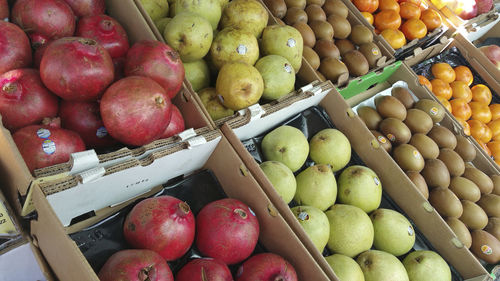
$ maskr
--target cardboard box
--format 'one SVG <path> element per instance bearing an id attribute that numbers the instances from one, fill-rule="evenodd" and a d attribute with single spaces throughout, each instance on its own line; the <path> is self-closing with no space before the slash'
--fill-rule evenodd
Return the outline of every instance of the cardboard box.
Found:
<path id="1" fill-rule="evenodd" d="M 215 131 L 213 140 L 195 147 L 187 148 L 185 143 L 181 143 L 172 148 L 153 153 L 149 160 L 123 169 L 118 165 L 105 176 L 99 180 L 92 182 L 78 183 L 77 188 L 92 188 L 93 183 L 99 185 L 102 190 L 100 196 L 116 197 L 120 191 L 116 191 L 114 187 L 120 187 L 122 192 L 128 188 L 136 189 L 141 186 L 151 189 L 158 185 L 166 182 L 172 178 L 188 174 L 201 168 L 209 169 L 215 176 L 224 190 L 228 197 L 239 199 L 250 206 L 259 219 L 261 228 L 260 243 L 269 251 L 281 255 L 293 264 L 298 273 L 300 280 L 306 280 L 325 281 L 330 280 L 294 234 L 261 189 L 258 183 L 235 152 L 225 137 Z M 58 183 L 54 185 L 36 185 L 34 189 L 33 198 L 38 215 L 36 220 L 31 221 L 31 232 L 42 252 L 60 280 L 98 280 L 96 275 L 74 241 L 67 236 L 68 230 L 64 228 L 58 218 L 64 218 L 58 206 L 64 202 L 53 202 L 48 194 L 60 186 L 67 186 L 71 189 L 76 189 L 72 185 L 76 184 L 76 179 L 68 178 L 65 183 Z M 88 203 L 81 200 L 81 196 L 75 194 L 70 198 L 66 198 L 66 205 L 75 207 Z"/>

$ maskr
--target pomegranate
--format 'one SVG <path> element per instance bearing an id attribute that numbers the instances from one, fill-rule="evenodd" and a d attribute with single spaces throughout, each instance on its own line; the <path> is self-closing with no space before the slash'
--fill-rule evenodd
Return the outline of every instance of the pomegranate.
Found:
<path id="1" fill-rule="evenodd" d="M 476 1 L 477 0 L 468 0 L 470 1 L 465 1 L 461 11 L 458 16 L 464 20 L 468 20 L 473 18 L 477 16 L 478 14 L 478 7 Z"/>
<path id="2" fill-rule="evenodd" d="M 114 67 L 114 80 L 115 82 L 125 77 L 124 73 L 124 69 L 126 61 L 126 58 L 124 57 L 117 57 L 119 58 L 114 58 L 112 59 Z"/>
<path id="3" fill-rule="evenodd" d="M 8 20 L 9 16 L 9 7 L 7 1 L 8 0 L 0 0 L 0 21 L 3 20 Z"/>
<path id="4" fill-rule="evenodd" d="M 120 80 L 111 85 L 106 91 L 102 97 L 100 106 L 101 116 L 105 126 L 111 136 L 121 142 L 129 145 L 140 146 L 151 142 L 161 137 L 170 122 L 171 114 L 171 102 L 164 90 L 160 85 L 150 78 L 139 76 L 131 76 Z"/>
<path id="5" fill-rule="evenodd" d="M 77 133 L 67 130 L 55 127 L 43 125 L 30 125 L 15 132 L 12 137 L 17 146 L 29 169 L 32 173 L 36 169 L 66 162 L 70 159 L 70 154 L 76 152 L 85 150 L 85 145 L 83 141 Z"/>
<path id="6" fill-rule="evenodd" d="M 14 131 L 28 125 L 38 124 L 42 121 L 44 117 L 56 117 L 58 110 L 58 98 L 53 94 L 43 85 L 37 70 L 33 69 L 15 69 L 0 75 L 0 112 L 3 124 L 9 130 Z"/>
<path id="7" fill-rule="evenodd" d="M 483 46 L 478 49 L 492 62 L 494 66 L 500 70 L 500 47 L 497 45 L 486 45 L 488 46 Z"/>
<path id="8" fill-rule="evenodd" d="M 476 1 L 478 9 L 478 14 L 481 14 L 489 12 L 492 9 L 493 5 L 493 0 L 478 0 Z"/>
<path id="9" fill-rule="evenodd" d="M 129 50 L 127 54 L 127 60 L 125 68 L 125 76 L 137 75 L 150 77 L 161 85 L 166 91 L 168 96 L 172 99 L 179 91 L 181 89 L 185 74 L 184 68 L 182 62 L 178 53 L 169 46 L 162 42 L 150 40 L 143 40 L 133 45 Z"/>
<path id="10" fill-rule="evenodd" d="M 0 20 L 0 75 L 10 70 L 27 67 L 31 66 L 32 60 L 32 56 L 29 39 L 23 31 L 19 27 L 14 24 Z"/>
<path id="11" fill-rule="evenodd" d="M 176 106 L 172 104 L 172 113 L 170 122 L 163 135 L 161 138 L 167 138 L 175 135 L 185 130 L 185 125 L 184 120 L 180 111 Z"/>
<path id="12" fill-rule="evenodd" d="M 158 254 L 153 251 L 144 249 L 130 249 L 117 252 L 109 258 L 99 272 L 98 276 L 101 281 L 114 281 L 118 280 L 137 281 L 174 281 L 172 273 L 167 263 Z"/>
<path id="13" fill-rule="evenodd" d="M 114 68 L 112 60 L 107 51 L 94 40 L 85 38 L 75 37 L 67 37 L 51 42 L 43 55 L 40 66 L 40 71 L 42 80 L 47 87 L 57 95 L 66 100 L 83 101 L 88 101 L 97 100 L 98 96 L 107 88 L 114 78 Z"/>
<path id="14" fill-rule="evenodd" d="M 196 226 L 197 230 L 196 245 L 200 251 L 204 255 L 222 260 L 227 264 L 235 264 L 244 260 L 250 256 L 256 246 L 259 234 L 259 223 L 253 211 L 245 204 L 235 199 L 226 198 L 209 203 L 201 210 L 196 218 L 197 222 Z"/>
<path id="15" fill-rule="evenodd" d="M 278 255 L 270 253 L 261 253 L 253 256 L 242 264 L 239 268 L 236 275 L 236 281 L 297 281 L 298 279 L 294 267 L 284 259 Z"/>
<path id="16" fill-rule="evenodd" d="M 49 44 L 50 43 L 45 43 L 45 44 L 37 46 L 35 49 L 33 57 L 33 64 L 38 70 L 40 67 L 41 61 L 44 54 Z"/>
<path id="17" fill-rule="evenodd" d="M 104 14 L 105 10 L 105 1 L 103 0 L 63 0 L 70 6 L 77 17 L 91 16 L 95 15 Z"/>
<path id="18" fill-rule="evenodd" d="M 73 12 L 68 4 L 62 0 L 17 0 L 12 9 L 12 21 L 28 33 L 33 33 L 42 35 L 52 39 L 56 39 L 73 35 L 75 31 L 76 22 L 74 13 Z"/>
<path id="19" fill-rule="evenodd" d="M 101 119 L 99 111 L 99 104 L 96 102 L 86 102 L 66 101 L 62 101 L 60 107 L 59 116 L 61 119 L 62 127 L 76 132 L 80 135 L 88 148 L 105 148 L 117 144 L 117 141 L 112 138 L 108 133 Z"/>
<path id="20" fill-rule="evenodd" d="M 98 15 L 90 16 L 81 18 L 78 23 L 76 32 L 76 36 L 93 39 L 96 41 L 107 50 L 112 58 L 115 58 L 125 56 L 129 48 L 128 38 L 124 29 L 116 20 L 109 16 L 100 14 L 102 15 Z"/>
<path id="21" fill-rule="evenodd" d="M 210 258 L 201 258 L 192 260 L 181 268 L 178 272 L 176 276 L 175 281 L 191 281 L 195 280 L 210 281 L 233 281 L 231 273 L 227 265 L 223 262 L 219 260 Z"/>
<path id="22" fill-rule="evenodd" d="M 188 204 L 172 196 L 160 196 L 143 200 L 136 205 L 134 207 L 126 217 L 123 228 L 126 241 L 135 248 L 140 248 L 153 250 L 159 254 L 167 261 L 171 261 L 182 257 L 190 248 L 193 242 L 195 234 L 195 219 Z"/>

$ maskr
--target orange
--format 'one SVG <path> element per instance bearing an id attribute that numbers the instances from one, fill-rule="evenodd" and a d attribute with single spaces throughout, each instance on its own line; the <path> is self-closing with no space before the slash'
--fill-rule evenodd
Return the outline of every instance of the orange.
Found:
<path id="1" fill-rule="evenodd" d="M 490 106 L 489 104 L 490 111 L 492 114 L 492 120 L 495 120 L 500 119 L 500 104 L 491 104 Z"/>
<path id="2" fill-rule="evenodd" d="M 498 118 L 497 120 L 493 120 L 488 123 L 487 125 L 490 129 L 492 132 L 492 138 L 493 140 L 498 141 L 500 140 L 500 121 Z"/>
<path id="3" fill-rule="evenodd" d="M 483 103 L 487 105 L 489 105 L 492 99 L 492 94 L 489 88 L 486 86 L 482 84 L 477 84 L 471 88 L 472 96 L 472 100 Z"/>
<path id="4" fill-rule="evenodd" d="M 471 132 L 471 130 L 469 124 L 465 121 L 461 119 L 457 118 L 455 119 L 462 125 L 464 134 L 468 136 L 470 136 Z"/>
<path id="5" fill-rule="evenodd" d="M 435 63 L 431 68 L 432 74 L 433 74 L 435 78 L 439 78 L 440 79 L 447 83 L 450 83 L 454 81 L 456 77 L 455 72 L 451 66 L 447 63 Z"/>
<path id="6" fill-rule="evenodd" d="M 400 4 L 400 9 L 399 13 L 402 19 L 419 19 L 421 14 L 421 12 L 419 6 L 409 2 L 404 2 Z"/>
<path id="7" fill-rule="evenodd" d="M 452 115 L 459 119 L 465 120 L 465 121 L 469 119 L 470 118 L 472 113 L 469 104 L 465 101 L 467 100 L 459 99 L 454 99 L 450 101 L 450 104 L 452 108 Z"/>
<path id="8" fill-rule="evenodd" d="M 490 157 L 492 157 L 492 155 L 491 151 L 485 143 L 477 139 L 476 140 L 481 147 L 487 154 Z"/>
<path id="9" fill-rule="evenodd" d="M 470 102 L 469 105 L 471 109 L 472 114 L 471 117 L 472 119 L 480 121 L 486 124 L 490 122 L 492 117 L 492 115 L 488 105 L 478 102 Z"/>
<path id="10" fill-rule="evenodd" d="M 401 27 L 402 32 L 403 32 L 408 40 L 420 39 L 426 36 L 427 32 L 427 28 L 425 24 L 419 19 L 412 18 L 412 19 L 407 20 Z"/>
<path id="11" fill-rule="evenodd" d="M 452 112 L 452 108 L 450 102 L 446 99 L 442 97 L 439 96 L 437 97 L 438 99 L 441 103 L 450 113 Z"/>
<path id="12" fill-rule="evenodd" d="M 433 79 L 432 81 L 431 79 L 432 91 L 435 96 L 440 96 L 447 99 L 447 100 L 451 99 L 452 95 L 452 89 L 449 84 L 440 79 Z"/>
<path id="13" fill-rule="evenodd" d="M 414 5 L 419 6 L 421 5 L 422 1 L 423 0 L 400 0 L 399 3 L 401 4 L 405 2 L 413 3 Z"/>
<path id="14" fill-rule="evenodd" d="M 393 10 L 383 10 L 376 14 L 375 17 L 374 22 L 375 26 L 378 30 L 393 29 L 397 29 L 400 27 L 401 23 L 401 18 L 398 13 Z"/>
<path id="15" fill-rule="evenodd" d="M 371 13 L 375 12 L 378 8 L 379 4 L 379 1 L 377 0 L 353 0 L 353 4 L 357 7 L 360 12 L 366 12 Z"/>
<path id="16" fill-rule="evenodd" d="M 470 125 L 471 132 L 471 136 L 475 138 L 478 142 L 482 142 L 485 143 L 489 142 L 492 136 L 492 131 L 483 123 L 477 120 L 472 120 L 472 119 L 466 122 Z"/>
<path id="17" fill-rule="evenodd" d="M 500 141 L 491 141 L 486 144 L 487 146 L 490 150 L 493 156 L 498 155 L 497 157 L 500 156 Z"/>
<path id="18" fill-rule="evenodd" d="M 361 13 L 366 20 L 367 20 L 370 25 L 373 25 L 374 19 L 373 15 L 371 13 L 365 12 L 361 12 Z"/>
<path id="19" fill-rule="evenodd" d="M 431 92 L 432 90 L 432 85 L 430 81 L 424 76 L 420 75 L 418 75 L 419 80 L 420 84 L 426 86 Z"/>
<path id="20" fill-rule="evenodd" d="M 490 128 L 483 123 L 483 125 L 485 128 L 486 132 L 485 134 L 480 140 L 486 144 L 487 143 L 490 141 L 491 141 L 492 137 L 492 132 Z"/>
<path id="21" fill-rule="evenodd" d="M 458 66 L 454 68 L 456 78 L 455 80 L 466 82 L 469 87 L 471 85 L 473 81 L 473 77 L 472 73 L 468 67 L 464 66 Z"/>
<path id="22" fill-rule="evenodd" d="M 379 6 L 378 8 L 380 11 L 385 10 L 393 10 L 397 12 L 398 14 L 400 11 L 400 7 L 397 1 L 393 0 L 379 0 Z"/>
<path id="23" fill-rule="evenodd" d="M 428 9 L 423 11 L 421 14 L 420 18 L 424 23 L 429 31 L 432 31 L 442 25 L 442 21 L 441 17 L 437 11 L 431 8 Z"/>
<path id="24" fill-rule="evenodd" d="M 472 93 L 470 89 L 465 82 L 461 81 L 453 81 L 450 85 L 450 86 L 452 90 L 453 94 L 452 93 L 453 98 L 462 98 L 468 101 L 469 103 L 472 99 Z"/>
<path id="25" fill-rule="evenodd" d="M 385 29 L 380 33 L 384 38 L 384 39 L 388 41 L 392 48 L 396 50 L 402 47 L 406 44 L 406 39 L 403 33 L 400 31 L 396 29 Z"/>

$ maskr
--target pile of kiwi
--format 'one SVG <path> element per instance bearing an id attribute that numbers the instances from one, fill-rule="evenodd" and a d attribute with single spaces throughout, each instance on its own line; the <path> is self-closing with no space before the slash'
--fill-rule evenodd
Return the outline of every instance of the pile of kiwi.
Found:
<path id="1" fill-rule="evenodd" d="M 264 0 L 264 2 L 274 16 L 297 29 L 302 35 L 304 42 L 303 56 L 321 78 L 330 80 L 335 84 L 342 84 L 348 81 L 349 75 L 357 77 L 367 74 L 369 70 L 376 67 L 382 54 L 379 48 L 373 41 L 373 32 L 367 27 L 361 24 L 352 25 L 347 19 L 349 10 L 341 0 Z"/>
<path id="2" fill-rule="evenodd" d="M 475 167 L 470 163 L 476 158 L 476 149 L 466 137 L 456 135 L 448 129 L 438 124 L 444 118 L 445 112 L 443 107 L 438 103 L 432 100 L 424 99 L 415 102 L 408 90 L 403 87 L 393 87 L 389 96 L 378 96 L 375 100 L 375 108 L 361 105 L 357 110 L 358 115 L 363 121 L 386 151 L 391 154 L 395 161 L 423 195 L 446 221 L 462 243 L 468 248 L 479 258 L 491 264 L 499 263 L 500 257 L 500 175 L 489 176 Z"/>

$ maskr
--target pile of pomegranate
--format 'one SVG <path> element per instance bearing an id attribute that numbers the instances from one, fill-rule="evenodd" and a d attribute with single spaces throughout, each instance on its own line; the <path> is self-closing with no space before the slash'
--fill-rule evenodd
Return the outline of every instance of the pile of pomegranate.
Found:
<path id="1" fill-rule="evenodd" d="M 297 281 L 297 275 L 292 265 L 280 256 L 270 253 L 253 254 L 259 235 L 259 223 L 253 211 L 245 204 L 238 200 L 228 198 L 214 201 L 204 206 L 195 218 L 188 204 L 174 197 L 166 195 L 146 199 L 135 205 L 126 218 L 123 227 L 124 236 L 129 245 L 134 248 L 117 252 L 110 257 L 101 269 L 98 275 L 101 281 L 126 280 L 174 281 L 173 274 L 167 262 L 173 261 L 183 257 L 194 245 L 204 257 L 193 259 L 187 263 L 176 273 L 175 281 L 192 281 L 196 280 L 211 281 Z M 240 264 L 233 277 L 228 265 L 237 265 Z"/>
<path id="2" fill-rule="evenodd" d="M 105 0 L 17 0 L 9 10 L 7 0 L 0 0 L 0 110 L 3 126 L 11 131 L 14 140 L 30 171 L 68 161 L 71 153 L 93 148 L 104 149 L 116 147 L 120 143 L 131 146 L 141 146 L 158 139 L 172 136 L 184 130 L 184 120 L 179 110 L 171 101 L 181 89 L 185 73 L 179 54 L 166 44 L 156 41 L 141 41 L 130 46 L 126 32 L 116 20 L 105 14 Z M 46 121 L 57 116 L 61 121 Z"/>

